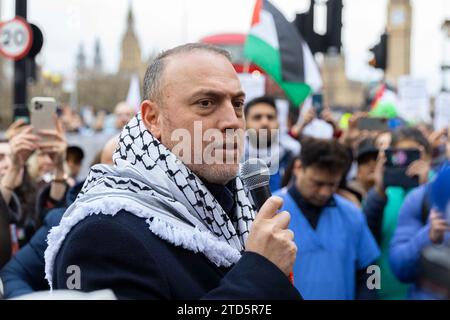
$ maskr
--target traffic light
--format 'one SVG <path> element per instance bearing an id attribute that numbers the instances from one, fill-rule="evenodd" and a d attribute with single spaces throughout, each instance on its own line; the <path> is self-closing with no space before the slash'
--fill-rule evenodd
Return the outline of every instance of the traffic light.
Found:
<path id="1" fill-rule="evenodd" d="M 314 30 L 314 3 L 312 3 L 310 9 L 305 13 L 300 14 L 296 14 L 296 18 L 293 22 L 300 34 L 308 45 L 312 53 L 314 54 L 318 52 L 326 52 L 325 36 L 317 34 Z"/>
<path id="2" fill-rule="evenodd" d="M 30 26 L 32 30 L 33 34 L 33 41 L 32 46 L 29 52 L 26 57 L 27 59 L 27 76 L 34 81 L 37 81 L 36 64 L 35 58 L 42 48 L 44 39 L 41 30 L 35 25 L 31 23 L 30 22 Z"/>
<path id="3" fill-rule="evenodd" d="M 377 44 L 372 48 L 370 50 L 373 54 L 373 58 L 369 62 L 370 65 L 375 68 L 379 69 L 386 70 L 388 61 L 387 62 L 387 57 L 388 35 L 385 31 L 385 33 L 381 35 L 379 43 Z"/>
<path id="4" fill-rule="evenodd" d="M 342 20 L 343 0 L 329 0 L 326 2 L 327 10 L 327 24 L 326 33 L 323 35 L 317 34 L 314 30 L 314 21 L 316 0 L 311 0 L 311 4 L 309 10 L 305 13 L 297 14 L 293 23 L 299 31 L 302 36 L 307 43 L 313 54 L 318 52 L 327 53 L 330 48 L 334 48 L 337 52 L 341 52 L 341 40 Z"/>
<path id="5" fill-rule="evenodd" d="M 340 53 L 342 44 L 341 39 L 342 28 L 343 24 L 342 25 L 342 20 L 343 0 L 327 0 L 327 31 L 326 35 L 327 41 L 327 49 L 331 47 L 337 50 L 338 53 Z"/>

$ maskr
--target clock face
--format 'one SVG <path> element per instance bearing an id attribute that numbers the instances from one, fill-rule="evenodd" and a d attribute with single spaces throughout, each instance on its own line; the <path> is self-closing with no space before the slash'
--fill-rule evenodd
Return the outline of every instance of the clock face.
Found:
<path id="1" fill-rule="evenodd" d="M 394 9 L 391 14 L 391 24 L 394 26 L 401 26 L 405 23 L 406 19 L 405 13 L 404 10 L 400 9 Z"/>

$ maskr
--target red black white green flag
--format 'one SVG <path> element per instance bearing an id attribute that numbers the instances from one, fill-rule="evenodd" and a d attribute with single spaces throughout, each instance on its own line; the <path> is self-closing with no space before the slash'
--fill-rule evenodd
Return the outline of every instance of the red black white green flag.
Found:
<path id="1" fill-rule="evenodd" d="M 286 20 L 282 13 L 267 0 L 257 0 L 253 14 L 252 25 L 245 44 L 244 51 L 245 57 L 257 65 L 273 78 L 284 91 L 286 95 L 297 107 L 301 105 L 308 96 L 313 92 L 320 90 L 322 86 L 322 81 L 318 67 L 307 44 L 293 24 Z"/>

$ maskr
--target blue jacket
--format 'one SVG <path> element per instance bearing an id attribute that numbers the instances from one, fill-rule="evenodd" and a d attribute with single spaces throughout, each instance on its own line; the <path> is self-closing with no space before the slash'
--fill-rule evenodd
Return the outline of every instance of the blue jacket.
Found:
<path id="1" fill-rule="evenodd" d="M 399 213 L 399 218 L 397 228 L 390 244 L 389 259 L 391 269 L 399 280 L 405 283 L 413 284 L 409 291 L 409 297 L 414 299 L 424 295 L 422 291 L 417 287 L 419 261 L 422 250 L 428 246 L 433 245 L 429 237 L 430 227 L 429 222 L 424 224 L 422 214 L 423 202 L 430 184 L 426 184 L 418 187 L 410 192 L 405 199 Z M 444 241 L 448 243 L 450 239 L 450 235 L 448 232 Z"/>
<path id="2" fill-rule="evenodd" d="M 88 216 L 73 227 L 66 237 L 56 257 L 54 264 L 53 285 L 54 289 L 67 289 L 73 275 L 68 271 L 70 266 L 77 265 L 80 271 L 80 290 L 88 292 L 108 288 L 112 290 L 119 299 L 159 299 L 168 300 L 219 299 L 223 300 L 254 299 L 270 300 L 275 299 L 301 299 L 300 294 L 281 270 L 263 256 L 250 252 L 244 252 L 240 260 L 230 268 L 218 267 L 202 254 L 192 252 L 161 239 L 152 233 L 144 219 L 122 210 L 113 216 L 100 214 Z"/>
<path id="3" fill-rule="evenodd" d="M 0 277 L 3 283 L 4 289 L 4 294 L 5 298 L 12 298 L 36 291 L 45 290 L 49 289 L 48 283 L 44 278 L 45 272 L 44 253 L 47 247 L 47 234 L 51 228 L 58 225 L 67 207 L 51 210 L 46 216 L 43 224 L 37 231 L 30 240 L 4 267 L 0 272 Z M 76 185 L 68 191 L 66 198 L 66 207 L 75 201 L 77 195 L 83 184 L 83 182 Z"/>

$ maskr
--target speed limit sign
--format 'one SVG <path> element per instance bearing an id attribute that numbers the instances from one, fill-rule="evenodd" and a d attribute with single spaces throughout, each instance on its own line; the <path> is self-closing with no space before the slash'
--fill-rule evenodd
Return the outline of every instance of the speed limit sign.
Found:
<path id="1" fill-rule="evenodd" d="M 33 40 L 33 35 L 32 30 L 30 26 L 26 21 L 26 20 L 20 17 L 16 17 L 9 21 L 0 24 L 0 54 L 10 59 L 19 60 L 26 56 L 30 50 L 32 46 Z"/>

